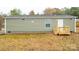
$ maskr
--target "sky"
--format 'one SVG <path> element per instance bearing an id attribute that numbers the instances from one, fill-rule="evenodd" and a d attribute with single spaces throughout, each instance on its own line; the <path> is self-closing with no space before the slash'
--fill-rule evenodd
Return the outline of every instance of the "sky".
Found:
<path id="1" fill-rule="evenodd" d="M 23 14 L 27 14 L 32 10 L 36 11 L 35 12 L 35 13 L 39 13 L 42 14 L 45 8 L 60 8 L 69 7 L 67 8 L 74 7 L 79 7 L 79 1 L 77 0 L 0 0 L 0 12 L 7 14 L 9 13 L 9 11 L 15 8 L 20 9 L 21 10 Z"/>

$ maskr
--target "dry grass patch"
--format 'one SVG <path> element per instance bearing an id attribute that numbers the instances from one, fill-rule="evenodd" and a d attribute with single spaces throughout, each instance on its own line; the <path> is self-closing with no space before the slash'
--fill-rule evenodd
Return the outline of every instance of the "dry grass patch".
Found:
<path id="1" fill-rule="evenodd" d="M 1 50 L 6 51 L 26 51 L 28 50 L 33 51 L 31 50 L 35 51 L 33 50 L 37 51 L 41 51 L 39 50 L 44 51 L 49 51 L 53 50 L 57 51 L 68 50 L 79 50 L 79 34 L 72 33 L 70 36 L 58 36 L 51 33 L 47 33 L 43 34 L 18 34 L 4 35 L 0 35 L 0 50 L 3 51 Z"/>

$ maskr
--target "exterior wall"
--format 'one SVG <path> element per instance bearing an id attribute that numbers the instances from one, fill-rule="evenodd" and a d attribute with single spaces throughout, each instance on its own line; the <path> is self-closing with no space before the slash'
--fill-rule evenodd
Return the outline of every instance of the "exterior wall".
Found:
<path id="1" fill-rule="evenodd" d="M 16 32 L 41 32 L 48 31 L 52 31 L 55 26 L 56 28 L 57 23 L 56 25 L 56 20 L 50 19 L 24 19 L 26 20 L 18 19 L 7 19 L 6 22 L 6 31 L 9 32 L 7 31 Z M 50 27 L 48 28 L 47 29 L 46 24 L 50 24 Z"/>
<path id="2" fill-rule="evenodd" d="M 10 31 L 13 32 L 18 32 L 16 33 L 20 32 L 18 33 L 23 32 L 21 33 L 25 32 L 23 33 L 28 32 L 42 32 L 49 31 L 53 31 L 53 27 L 54 28 L 58 26 L 58 19 L 44 19 L 46 18 L 39 19 L 41 18 L 35 19 L 36 18 L 32 19 L 27 19 L 27 18 L 24 20 L 17 18 L 16 19 L 10 18 L 8 19 L 7 17 L 6 22 L 6 32 Z M 72 19 L 64 19 L 64 26 L 69 26 L 71 31 L 74 31 L 75 33 L 75 24 L 74 19 L 70 20 Z M 47 29 L 46 24 L 50 24 L 50 28 L 49 26 Z"/>
<path id="3" fill-rule="evenodd" d="M 75 19 L 65 19 L 64 22 L 64 26 L 69 26 L 70 27 L 70 31 L 71 31 L 75 32 Z"/>

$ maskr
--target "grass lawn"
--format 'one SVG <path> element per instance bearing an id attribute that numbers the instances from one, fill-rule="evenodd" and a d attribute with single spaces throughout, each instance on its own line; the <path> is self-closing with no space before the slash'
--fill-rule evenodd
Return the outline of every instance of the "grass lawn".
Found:
<path id="1" fill-rule="evenodd" d="M 61 50 L 59 51 L 64 50 L 79 50 L 79 34 L 77 33 L 73 33 L 69 36 L 58 36 L 51 33 L 45 33 L 43 34 L 16 34 L 4 35 L 0 35 L 0 50 L 3 51 L 28 51 L 28 50 L 32 51 L 36 50 L 34 51 L 41 51 L 39 50 L 44 51 L 46 51 L 57 50 L 55 51 L 59 50 L 57 51 Z"/>

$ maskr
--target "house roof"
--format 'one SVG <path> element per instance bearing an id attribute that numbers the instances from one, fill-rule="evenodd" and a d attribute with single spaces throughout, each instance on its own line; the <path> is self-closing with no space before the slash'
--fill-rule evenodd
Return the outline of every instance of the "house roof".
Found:
<path id="1" fill-rule="evenodd" d="M 77 18 L 75 16 L 67 15 L 25 15 L 21 16 L 7 16 L 4 18 Z"/>
<path id="2" fill-rule="evenodd" d="M 79 19 L 77 19 L 75 20 L 79 22 Z"/>

